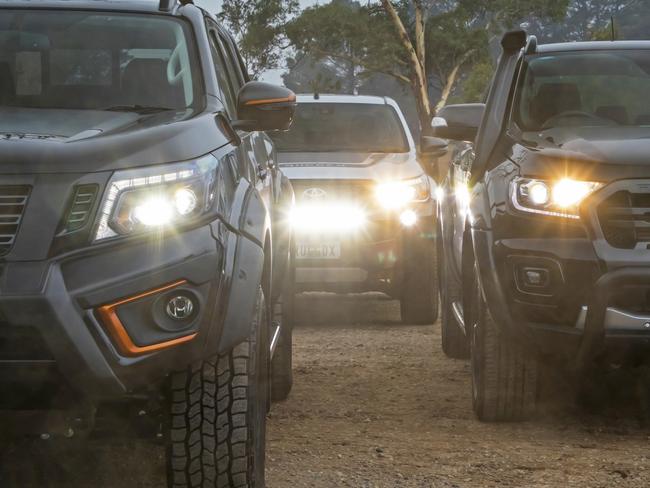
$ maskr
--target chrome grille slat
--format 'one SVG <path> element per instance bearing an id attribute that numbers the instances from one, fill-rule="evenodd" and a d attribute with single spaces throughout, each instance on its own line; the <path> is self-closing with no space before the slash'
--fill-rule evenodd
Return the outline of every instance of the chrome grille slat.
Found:
<path id="1" fill-rule="evenodd" d="M 31 187 L 24 185 L 0 185 L 0 257 L 9 253 L 15 241 L 31 191 Z"/>

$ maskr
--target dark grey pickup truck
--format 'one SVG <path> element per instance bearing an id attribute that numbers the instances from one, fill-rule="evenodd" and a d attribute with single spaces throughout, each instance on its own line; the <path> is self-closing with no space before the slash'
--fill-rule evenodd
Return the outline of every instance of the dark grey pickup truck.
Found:
<path id="1" fill-rule="evenodd" d="M 10 1 L 0 3 L 0 399 L 19 409 L 70 388 L 75 397 L 64 406 L 92 423 L 95 407 L 107 402 L 144 402 L 160 416 L 166 441 L 169 487 L 264 487 L 265 421 L 270 397 L 286 397 L 291 386 L 291 331 L 282 325 L 283 289 L 292 278 L 290 229 L 283 215 L 293 202 L 292 187 L 277 165 L 272 142 L 263 131 L 288 129 L 293 116 L 296 95 L 283 88 L 251 81 L 233 41 L 211 15 L 186 1 Z"/>
<path id="2" fill-rule="evenodd" d="M 540 380 L 543 371 L 559 371 L 562 377 L 577 380 L 597 369 L 646 367 L 650 342 L 650 129 L 650 42 L 594 42 L 542 45 L 521 31 L 505 35 L 502 55 L 486 104 L 448 106 L 440 112 L 433 131 L 440 137 L 454 140 L 451 168 L 442 187 L 440 213 L 441 296 L 443 350 L 452 357 L 471 356 L 474 410 L 480 419 L 489 421 L 521 419 L 534 413 L 540 396 Z"/>

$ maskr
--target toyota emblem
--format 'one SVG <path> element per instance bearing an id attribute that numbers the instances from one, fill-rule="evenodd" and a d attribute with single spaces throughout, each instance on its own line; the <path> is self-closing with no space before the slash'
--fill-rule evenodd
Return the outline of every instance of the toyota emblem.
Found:
<path id="1" fill-rule="evenodd" d="M 327 192 L 324 190 L 320 188 L 309 188 L 303 192 L 303 196 L 304 198 L 313 200 L 316 199 L 321 199 L 327 196 Z"/>

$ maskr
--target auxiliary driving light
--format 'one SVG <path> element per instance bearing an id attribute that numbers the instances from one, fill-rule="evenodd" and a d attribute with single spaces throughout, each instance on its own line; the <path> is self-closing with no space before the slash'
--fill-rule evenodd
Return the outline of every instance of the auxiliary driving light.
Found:
<path id="1" fill-rule="evenodd" d="M 410 227 L 414 226 L 417 222 L 418 218 L 416 212 L 412 210 L 405 210 L 400 216 L 400 221 L 404 227 Z"/>
<path id="2" fill-rule="evenodd" d="M 361 207 L 350 204 L 305 204 L 303 205 L 297 205 L 290 214 L 290 220 L 291 224 L 295 230 L 305 232 L 350 232 L 363 228 L 367 220 L 366 212 Z"/>

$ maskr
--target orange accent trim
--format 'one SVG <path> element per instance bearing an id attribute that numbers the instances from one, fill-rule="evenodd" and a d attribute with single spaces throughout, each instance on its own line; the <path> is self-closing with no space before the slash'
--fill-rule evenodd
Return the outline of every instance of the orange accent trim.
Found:
<path id="1" fill-rule="evenodd" d="M 140 300 L 156 294 L 164 292 L 188 283 L 185 279 L 160 288 L 153 290 L 110 304 L 100 307 L 96 310 L 99 316 L 123 354 L 133 357 L 163 350 L 191 341 L 197 337 L 196 333 L 165 342 L 142 347 L 136 345 L 132 340 L 117 314 L 116 309 L 120 306 Z"/>
<path id="2" fill-rule="evenodd" d="M 296 101 L 296 96 L 295 94 L 285 98 L 254 100 L 250 101 L 245 104 L 245 106 L 252 106 L 272 104 L 279 103 L 291 103 Z"/>

